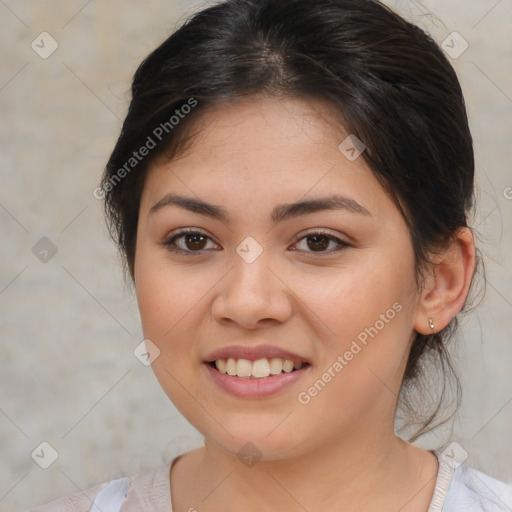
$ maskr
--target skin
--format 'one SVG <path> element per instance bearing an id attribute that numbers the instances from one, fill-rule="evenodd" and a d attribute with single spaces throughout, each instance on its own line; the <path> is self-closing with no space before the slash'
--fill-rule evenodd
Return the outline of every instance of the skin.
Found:
<path id="1" fill-rule="evenodd" d="M 152 367 L 163 389 L 182 414 L 205 436 L 205 446 L 182 456 L 172 466 L 170 480 L 173 509 L 208 511 L 326 510 L 426 512 L 431 499 L 438 467 L 435 455 L 398 439 L 393 428 L 396 404 L 414 332 L 429 333 L 428 318 L 434 319 L 436 331 L 444 328 L 463 306 L 474 269 L 474 248 L 471 233 L 465 228 L 454 236 L 419 290 L 416 284 L 410 234 L 401 214 L 361 157 L 349 162 L 337 147 L 347 135 L 333 117 L 328 104 L 254 96 L 230 106 L 214 106 L 195 127 L 199 135 L 185 152 L 172 160 L 156 159 L 149 171 L 141 199 L 134 271 L 134 279 L 144 334 L 161 350 Z M 300 354 L 312 364 L 301 380 L 271 398 L 253 399 L 235 397 L 218 388 L 205 370 L 203 362 L 210 351 L 234 344 L 273 344 Z M 297 399 L 299 393 L 308 390 L 366 328 L 373 325 L 396 302 L 402 308 L 322 390 L 305 405 Z M 274 223 L 269 214 L 276 205 L 327 196 L 337 192 L 358 202 L 369 212 L 369 216 L 341 209 L 315 212 Z M 170 204 L 150 214 L 150 208 L 170 192 L 221 206 L 229 213 L 229 222 L 210 218 Z M 178 228 L 195 227 L 209 238 L 199 246 L 182 237 L 174 242 L 193 255 L 176 254 L 163 244 Z M 336 241 L 323 250 L 309 245 L 307 236 L 321 229 L 349 244 L 339 251 Z M 246 263 L 235 250 L 248 235 L 254 238 L 264 251 L 253 263 Z M 236 455 L 248 441 L 256 446 L 262 459 L 249 468 Z"/>

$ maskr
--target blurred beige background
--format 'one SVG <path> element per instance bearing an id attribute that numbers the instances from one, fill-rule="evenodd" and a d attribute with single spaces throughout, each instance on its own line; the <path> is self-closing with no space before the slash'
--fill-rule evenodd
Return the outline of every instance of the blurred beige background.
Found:
<path id="1" fill-rule="evenodd" d="M 132 352 L 142 339 L 135 298 L 123 282 L 115 248 L 106 235 L 99 201 L 92 194 L 117 135 L 128 103 L 130 79 L 138 63 L 201 3 L 176 0 L 129 2 L 118 0 L 49 0 L 42 2 L 0 0 L 0 37 L 3 45 L 0 72 L 1 149 L 0 156 L 0 337 L 1 349 L 0 370 L 0 511 L 20 511 L 97 483 L 162 463 L 176 453 L 199 444 L 202 438 L 176 411 L 159 386 L 150 369 L 138 361 Z M 487 294 L 475 313 L 465 318 L 457 342 L 457 364 L 465 393 L 452 436 L 442 441 L 457 440 L 469 453 L 468 463 L 502 479 L 512 479 L 512 387 L 510 367 L 512 359 L 512 146 L 511 142 L 512 96 L 512 0 L 389 2 L 407 17 L 428 29 L 439 43 L 456 30 L 469 45 L 466 51 L 452 60 L 465 92 L 474 138 L 478 169 L 479 207 L 474 223 L 479 233 L 488 275 Z M 53 452 L 41 442 L 50 443 L 59 458 L 45 470 L 33 460 L 43 450 L 47 460 L 38 459 L 44 465 Z"/>

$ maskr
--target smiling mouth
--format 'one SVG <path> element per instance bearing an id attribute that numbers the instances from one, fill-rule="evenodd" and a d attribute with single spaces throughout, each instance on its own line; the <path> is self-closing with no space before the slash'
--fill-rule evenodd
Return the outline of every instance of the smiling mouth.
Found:
<path id="1" fill-rule="evenodd" d="M 234 377 L 246 379 L 263 379 L 282 374 L 295 372 L 310 365 L 308 363 L 300 361 L 295 362 L 289 359 L 273 358 L 263 358 L 253 361 L 246 359 L 241 359 L 230 358 L 226 359 L 220 359 L 206 363 L 221 373 Z"/>

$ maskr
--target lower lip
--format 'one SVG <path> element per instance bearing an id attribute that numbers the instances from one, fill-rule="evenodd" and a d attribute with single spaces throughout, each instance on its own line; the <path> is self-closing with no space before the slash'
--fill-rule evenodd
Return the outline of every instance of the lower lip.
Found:
<path id="1" fill-rule="evenodd" d="M 225 391 L 235 396 L 247 398 L 265 398 L 276 394 L 291 386 L 304 376 L 310 367 L 309 365 L 295 371 L 288 373 L 283 373 L 259 379 L 234 377 L 220 372 L 209 364 L 205 363 L 204 365 L 207 371 L 216 384 Z"/>

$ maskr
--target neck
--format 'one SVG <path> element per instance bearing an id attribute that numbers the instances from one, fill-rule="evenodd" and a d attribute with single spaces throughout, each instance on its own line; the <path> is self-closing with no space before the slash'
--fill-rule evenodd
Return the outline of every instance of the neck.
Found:
<path id="1" fill-rule="evenodd" d="M 194 495 L 205 497 L 199 510 L 231 510 L 225 504 L 232 504 L 232 509 L 243 510 L 248 512 L 274 510 L 340 510 L 361 512 L 386 508 L 382 506 L 385 502 L 403 512 L 426 510 L 434 487 L 437 464 L 433 473 L 433 456 L 408 444 L 396 436 L 391 428 L 383 432 L 382 425 L 376 425 L 374 435 L 362 434 L 356 430 L 340 439 L 322 440 L 322 446 L 313 450 L 308 450 L 294 457 L 280 460 L 261 460 L 251 466 L 247 466 L 235 456 L 227 453 L 208 441 L 196 454 L 194 478 L 195 486 Z"/>

